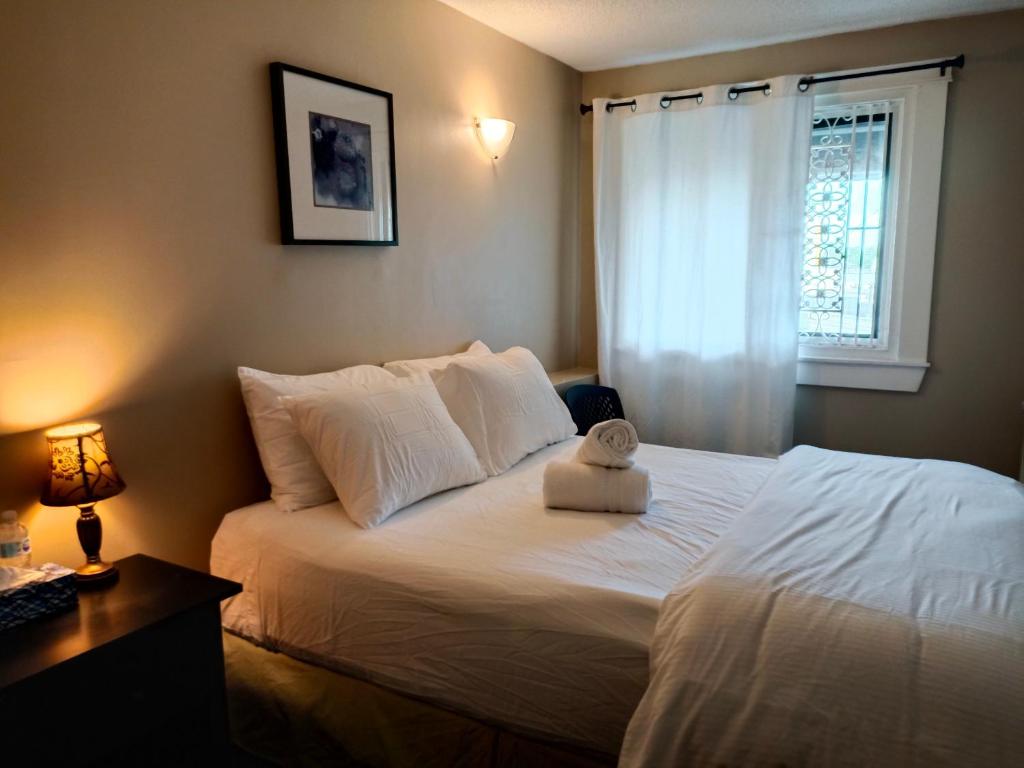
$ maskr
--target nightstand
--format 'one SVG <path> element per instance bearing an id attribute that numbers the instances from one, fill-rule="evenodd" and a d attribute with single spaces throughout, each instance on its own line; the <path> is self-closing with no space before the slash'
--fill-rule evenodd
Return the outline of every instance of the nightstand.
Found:
<path id="1" fill-rule="evenodd" d="M 36 765 L 230 765 L 231 758 L 226 709 L 224 669 L 219 602 L 241 591 L 239 584 L 143 555 L 135 555 L 116 562 L 121 578 L 107 589 L 80 592 L 78 609 L 18 626 L 0 634 L 0 720 L 12 753 L 26 755 Z"/>

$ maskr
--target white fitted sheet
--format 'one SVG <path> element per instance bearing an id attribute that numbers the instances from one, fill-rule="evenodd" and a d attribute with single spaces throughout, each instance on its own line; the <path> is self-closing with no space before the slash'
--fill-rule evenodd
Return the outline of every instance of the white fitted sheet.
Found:
<path id="1" fill-rule="evenodd" d="M 774 460 L 641 445 L 636 460 L 651 471 L 655 494 L 648 514 L 640 516 L 546 510 L 542 501 L 542 473 L 547 461 L 572 457 L 580 437 L 538 451 L 502 475 L 473 486 L 444 492 L 405 509 L 375 529 L 363 530 L 351 523 L 337 502 L 286 514 L 267 501 L 227 514 L 212 541 L 211 572 L 243 583 L 244 591 L 224 604 L 223 623 L 229 630 L 296 657 L 348 673 L 513 729 L 617 754 L 628 720 L 647 686 L 649 649 L 662 599 L 731 522 L 773 469 Z"/>

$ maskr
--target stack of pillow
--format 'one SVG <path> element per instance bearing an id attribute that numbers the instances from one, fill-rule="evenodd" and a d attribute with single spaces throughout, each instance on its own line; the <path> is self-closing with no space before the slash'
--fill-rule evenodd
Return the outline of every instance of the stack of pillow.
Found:
<path id="1" fill-rule="evenodd" d="M 475 342 L 466 353 L 436 358 L 391 362 L 384 366 L 360 365 L 333 372 L 306 376 L 277 375 L 249 368 L 239 368 L 242 391 L 263 466 L 270 482 L 274 501 L 286 512 L 339 500 L 353 522 L 363 527 L 375 526 L 397 511 L 429 495 L 501 474 L 527 455 L 547 445 L 567 439 L 577 430 L 536 356 L 520 346 L 495 355 L 481 342 Z"/>

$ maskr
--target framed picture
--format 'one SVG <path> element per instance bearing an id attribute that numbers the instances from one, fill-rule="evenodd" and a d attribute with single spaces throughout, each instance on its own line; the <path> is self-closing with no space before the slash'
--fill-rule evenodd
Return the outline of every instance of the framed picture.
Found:
<path id="1" fill-rule="evenodd" d="M 282 244 L 398 245 L 397 203 L 392 94 L 275 61 L 270 68 Z"/>

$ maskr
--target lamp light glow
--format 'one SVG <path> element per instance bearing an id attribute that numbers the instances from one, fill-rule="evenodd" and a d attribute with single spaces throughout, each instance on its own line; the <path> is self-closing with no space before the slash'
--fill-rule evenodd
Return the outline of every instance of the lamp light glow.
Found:
<path id="1" fill-rule="evenodd" d="M 482 146 L 492 160 L 497 160 L 506 153 L 510 145 L 516 128 L 515 123 L 507 120 L 495 118 L 479 118 L 475 124 L 477 136 Z"/>

